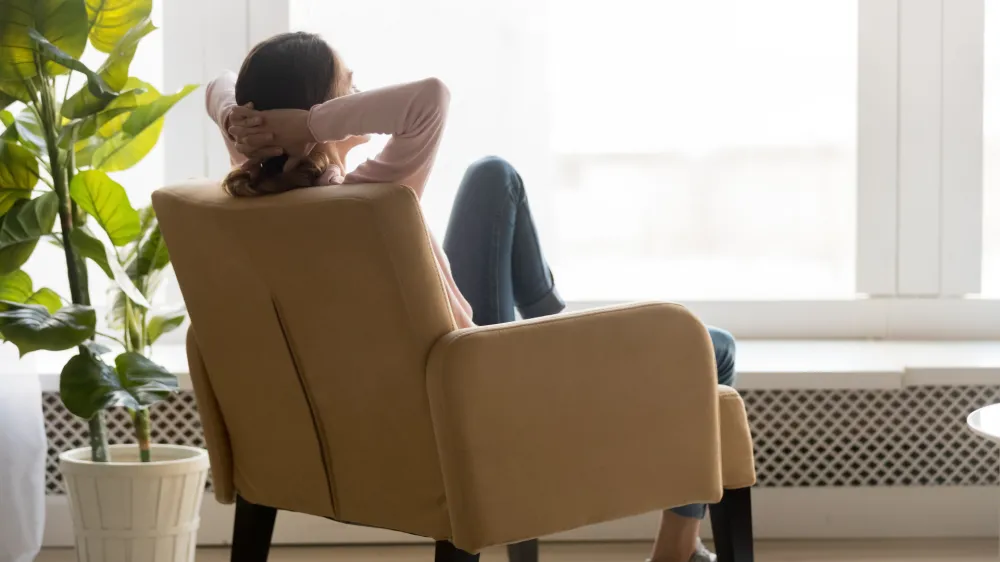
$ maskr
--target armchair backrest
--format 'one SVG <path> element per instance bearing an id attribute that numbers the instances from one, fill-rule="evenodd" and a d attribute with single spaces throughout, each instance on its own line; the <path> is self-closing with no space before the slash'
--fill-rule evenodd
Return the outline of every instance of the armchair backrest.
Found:
<path id="1" fill-rule="evenodd" d="M 390 185 L 355 185 L 302 189 L 275 196 L 241 199 L 227 196 L 216 182 L 198 181 L 157 190 L 153 202 L 192 322 L 189 354 L 197 396 L 205 423 L 217 486 L 230 484 L 249 501 L 365 525 L 392 528 L 426 536 L 444 536 L 448 531 L 448 517 L 425 383 L 426 360 L 434 342 L 455 328 L 416 197 L 409 188 Z"/>

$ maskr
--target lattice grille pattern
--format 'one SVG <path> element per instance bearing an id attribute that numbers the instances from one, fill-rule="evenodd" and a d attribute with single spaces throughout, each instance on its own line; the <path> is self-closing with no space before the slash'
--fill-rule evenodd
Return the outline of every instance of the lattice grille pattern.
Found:
<path id="1" fill-rule="evenodd" d="M 971 410 L 1000 401 L 1000 387 L 966 386 L 927 386 L 896 390 L 760 390 L 744 392 L 755 443 L 759 485 L 768 487 L 883 486 L 992 486 L 999 483 L 995 446 L 967 431 L 964 420 Z M 49 450 L 46 480 L 49 494 L 64 494 L 57 459 L 58 452 L 85 445 L 86 425 L 65 411 L 55 393 L 45 393 L 44 404 Z M 185 392 L 153 407 L 153 442 L 205 446 L 192 392 Z M 125 443 L 133 441 L 127 413 L 117 409 L 108 418 L 111 443 Z"/>
<path id="2" fill-rule="evenodd" d="M 745 392 L 745 397 L 756 449 L 755 454 L 760 485 L 772 487 L 820 486 L 934 486 L 941 485 L 974 486 L 994 485 L 998 483 L 997 454 L 993 444 L 971 433 L 965 426 L 966 416 L 979 407 L 1000 401 L 1000 387 L 966 386 L 920 386 L 899 390 L 774 390 Z"/>
<path id="3" fill-rule="evenodd" d="M 67 411 L 61 403 L 57 393 L 45 392 L 43 396 L 43 406 L 48 444 L 48 456 L 46 468 L 46 486 L 48 494 L 64 494 L 62 478 L 58 468 L 58 453 L 71 449 L 86 446 L 87 424 Z M 193 392 L 183 392 L 151 407 L 151 442 L 204 447 L 202 427 L 198 415 Z M 110 444 L 135 443 L 129 414 L 125 409 L 113 409 L 106 416 Z"/>

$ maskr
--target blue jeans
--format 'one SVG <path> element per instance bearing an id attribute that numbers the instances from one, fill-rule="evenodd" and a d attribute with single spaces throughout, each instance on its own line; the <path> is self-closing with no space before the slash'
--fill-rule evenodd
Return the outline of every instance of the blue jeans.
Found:
<path id="1" fill-rule="evenodd" d="M 566 307 L 556 290 L 553 275 L 543 255 L 522 179 L 512 165 L 499 157 L 488 157 L 473 163 L 467 170 L 459 188 L 450 218 L 443 246 L 450 263 L 456 284 L 473 308 L 473 319 L 477 325 L 492 325 L 515 320 L 515 307 L 524 319 L 556 314 Z M 719 384 L 732 385 L 735 380 L 735 342 L 731 334 L 721 329 L 707 327 L 715 352 Z M 707 508 L 702 503 L 672 509 L 676 513 L 684 517 L 703 518 Z"/>
<path id="2" fill-rule="evenodd" d="M 468 168 L 460 185 L 452 210 L 443 246 L 450 263 L 454 279 L 459 289 L 472 306 L 474 322 L 478 325 L 492 325 L 515 320 L 515 306 L 525 319 L 560 313 L 566 306 L 556 291 L 552 274 L 543 255 L 521 177 L 509 163 L 498 157 L 489 157 L 477 161 Z"/>

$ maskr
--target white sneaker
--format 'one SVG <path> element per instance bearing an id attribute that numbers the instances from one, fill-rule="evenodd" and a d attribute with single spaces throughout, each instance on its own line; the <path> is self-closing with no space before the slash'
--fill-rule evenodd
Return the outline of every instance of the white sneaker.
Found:
<path id="1" fill-rule="evenodd" d="M 707 549 L 699 538 L 694 552 L 688 562 L 717 562 L 717 556 Z M 647 558 L 646 562 L 651 562 L 651 560 Z"/>
<path id="2" fill-rule="evenodd" d="M 698 539 L 695 552 L 691 557 L 689 562 L 717 562 L 717 556 L 706 548 L 700 539 Z"/>

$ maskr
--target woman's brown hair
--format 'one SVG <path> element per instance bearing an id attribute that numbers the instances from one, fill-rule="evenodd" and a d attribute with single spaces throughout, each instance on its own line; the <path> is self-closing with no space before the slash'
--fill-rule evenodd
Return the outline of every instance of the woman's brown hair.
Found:
<path id="1" fill-rule="evenodd" d="M 256 45 L 247 56 L 242 65 L 236 82 L 235 93 L 237 104 L 242 105 L 252 102 L 255 110 L 264 110 L 289 108 L 308 110 L 313 106 L 350 92 L 350 74 L 334 50 L 318 35 L 302 32 L 295 32 L 276 35 Z M 288 157 L 284 155 L 267 159 L 257 168 L 252 170 L 236 169 L 229 173 L 223 182 L 224 189 L 233 196 L 249 196 L 271 194 L 314 185 L 330 163 L 329 157 L 323 147 L 318 145 L 297 167 L 287 172 L 282 171 Z"/>

